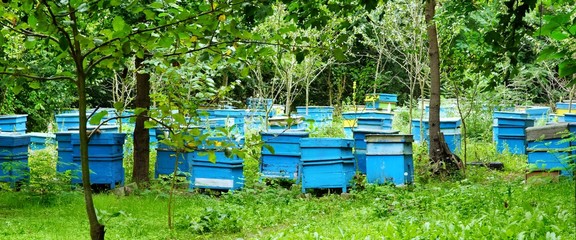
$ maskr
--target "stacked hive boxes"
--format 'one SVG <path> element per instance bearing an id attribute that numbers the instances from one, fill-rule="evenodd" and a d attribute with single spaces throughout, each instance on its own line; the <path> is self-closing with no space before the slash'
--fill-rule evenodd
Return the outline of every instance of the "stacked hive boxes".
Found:
<path id="1" fill-rule="evenodd" d="M 220 137 L 212 137 L 204 141 L 193 154 L 192 163 L 192 176 L 190 184 L 190 188 L 220 189 L 221 190 L 234 190 L 242 188 L 244 184 L 243 166 L 244 160 L 234 153 L 235 149 L 242 148 L 243 143 L 243 139 L 238 141 Z"/>
<path id="2" fill-rule="evenodd" d="M 30 136 L 18 133 L 0 133 L 0 182 L 10 182 L 12 187 L 15 187 L 16 183 L 28 180 L 29 178 L 28 155 L 28 146 L 30 142 Z"/>
<path id="3" fill-rule="evenodd" d="M 576 129 L 576 124 L 566 123 L 560 123 L 538 127 L 530 127 L 526 129 L 528 162 L 530 170 L 544 170 L 548 171 L 553 170 L 561 170 L 563 175 L 572 175 L 574 168 L 574 149 L 576 146 L 576 142 L 573 135 Z"/>
<path id="4" fill-rule="evenodd" d="M 111 189 L 115 188 L 116 184 L 124 185 L 123 150 L 126 134 L 124 133 L 100 133 L 92 136 L 88 144 L 88 157 L 90 173 L 90 178 L 91 184 L 102 184 L 107 186 Z M 71 135 L 73 163 L 77 166 L 81 166 L 80 149 L 80 139 L 79 134 L 75 133 Z M 76 171 L 72 179 L 72 183 L 82 183 L 82 176 L 81 171 Z"/>
<path id="5" fill-rule="evenodd" d="M 461 147 L 461 134 L 460 130 L 461 120 L 460 118 L 441 118 L 440 121 L 440 130 L 444 135 L 445 141 L 452 152 L 459 152 Z M 413 141 L 420 142 L 424 140 L 429 143 L 429 119 L 422 119 L 422 125 L 419 119 L 412 119 L 412 125 Z M 423 136 L 420 135 L 423 134 Z"/>
<path id="6" fill-rule="evenodd" d="M 301 157 L 300 162 L 300 173 L 303 193 L 306 189 L 321 188 L 341 188 L 345 193 L 355 173 L 354 162 L 354 157 L 352 154 L 353 140 L 349 139 L 329 138 L 304 138 L 300 140 Z"/>
<path id="7" fill-rule="evenodd" d="M 366 154 L 366 178 L 369 183 L 381 184 L 389 182 L 399 185 L 412 183 L 414 167 L 412 156 L 412 144 L 413 140 L 412 135 L 384 134 L 376 134 L 374 135 L 367 135 L 365 140 L 367 145 Z"/>
<path id="8" fill-rule="evenodd" d="M 516 154 L 525 154 L 526 146 L 526 137 L 525 128 L 534 126 L 534 119 L 528 119 L 526 113 L 510 112 L 494 112 L 493 116 L 494 120 L 493 131 L 497 146 L 497 151 L 501 153 L 507 150 L 511 153 Z"/>
<path id="9" fill-rule="evenodd" d="M 396 134 L 400 131 L 387 130 L 387 131 L 383 130 L 363 129 L 359 128 L 353 130 L 354 142 L 354 155 L 356 159 L 356 167 L 359 172 L 364 174 L 367 172 L 366 161 L 366 144 L 365 139 L 367 134 Z"/>
<path id="10" fill-rule="evenodd" d="M 358 128 L 368 129 L 383 130 L 392 130 L 392 123 L 394 115 L 392 113 L 388 113 L 375 111 L 364 111 L 360 112 L 346 112 L 342 113 L 343 119 L 343 124 L 345 135 L 348 139 L 353 137 L 353 129 Z"/>
<path id="11" fill-rule="evenodd" d="M 291 130 L 284 131 L 277 131 L 261 132 L 261 137 L 264 144 L 262 148 L 262 153 L 260 165 L 260 170 L 264 178 L 279 178 L 295 180 L 299 179 L 298 175 L 301 155 L 300 140 L 309 136 L 309 133 L 301 131 Z"/>

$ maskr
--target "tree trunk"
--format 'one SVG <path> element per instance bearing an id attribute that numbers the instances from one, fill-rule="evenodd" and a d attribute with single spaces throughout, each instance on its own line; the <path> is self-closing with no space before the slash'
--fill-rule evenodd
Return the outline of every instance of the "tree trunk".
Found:
<path id="1" fill-rule="evenodd" d="M 86 115 L 87 102 L 86 89 L 86 73 L 84 67 L 82 55 L 82 49 L 78 40 L 79 32 L 77 25 L 77 20 L 75 11 L 69 6 L 69 15 L 72 22 L 71 26 L 73 34 L 73 46 L 69 46 L 75 51 L 71 51 L 73 60 L 74 59 L 77 77 L 76 82 L 79 101 L 79 126 L 80 148 L 81 171 L 82 175 L 82 182 L 86 207 L 90 228 L 90 235 L 92 240 L 104 240 L 105 234 L 105 226 L 100 223 L 97 217 L 93 200 L 90 177 L 88 150 L 88 144 L 89 142 L 87 130 L 87 123 L 88 119 Z"/>
<path id="2" fill-rule="evenodd" d="M 429 129 L 430 145 L 429 152 L 431 161 L 437 162 L 442 161 L 441 148 L 440 137 L 439 139 L 440 128 L 439 124 L 440 120 L 439 112 L 440 108 L 440 93 L 439 50 L 436 26 L 434 20 L 436 0 L 427 0 L 426 13 L 427 33 L 429 40 L 429 47 L 430 69 L 431 76 L 430 95 L 429 118 Z"/>
<path id="3" fill-rule="evenodd" d="M 147 115 L 149 111 L 144 111 L 136 117 L 136 123 L 134 131 L 134 150 L 133 181 L 139 184 L 149 184 L 149 151 L 149 130 L 144 127 L 144 124 L 148 119 Z M 150 74 L 137 71 L 136 76 L 136 93 L 135 104 L 136 108 L 143 108 L 148 110 L 150 107 Z M 136 57 L 135 60 L 135 68 L 140 71 L 143 67 L 143 63 L 144 59 Z"/>
<path id="4" fill-rule="evenodd" d="M 455 172 L 463 167 L 460 159 L 457 155 L 452 154 L 445 141 L 443 135 L 440 131 L 440 72 L 439 49 L 436 26 L 434 20 L 436 0 L 427 0 L 426 11 L 427 34 L 429 39 L 429 47 L 430 69 L 431 78 L 430 91 L 429 134 L 430 142 L 429 151 L 431 168 L 433 173 L 443 178 L 453 176 Z"/>
<path id="5" fill-rule="evenodd" d="M 93 201 L 90 177 L 90 173 L 88 159 L 88 141 L 87 126 L 86 105 L 87 105 L 85 85 L 85 80 L 81 73 L 78 73 L 78 80 L 77 84 L 79 100 L 79 124 L 80 148 L 81 166 L 82 180 L 87 213 L 89 221 L 91 239 L 95 240 L 98 239 L 104 239 L 105 231 L 105 226 L 98 221 Z"/>

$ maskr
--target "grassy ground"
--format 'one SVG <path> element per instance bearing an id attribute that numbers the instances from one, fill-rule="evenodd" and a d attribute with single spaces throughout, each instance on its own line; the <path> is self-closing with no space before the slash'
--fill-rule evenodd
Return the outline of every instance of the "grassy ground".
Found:
<path id="1" fill-rule="evenodd" d="M 576 197 L 574 180 L 565 178 L 556 183 L 544 178 L 524 183 L 523 172 L 526 168 L 526 157 L 507 154 L 497 154 L 492 143 L 470 142 L 468 154 L 469 161 L 502 161 L 505 166 L 504 171 L 493 171 L 482 168 L 468 168 L 466 180 L 439 182 L 430 178 L 426 170 L 426 149 L 415 144 L 414 153 L 416 184 L 408 187 L 376 186 L 358 182 L 349 194 L 301 194 L 299 186 L 281 187 L 275 184 L 265 186 L 257 180 L 259 149 L 248 150 L 245 160 L 246 187 L 241 191 L 219 194 L 178 191 L 175 199 L 174 230 L 167 229 L 168 193 L 166 184 L 156 183 L 148 190 L 136 190 L 128 196 L 119 196 L 109 192 L 97 194 L 95 200 L 99 215 L 107 230 L 107 239 L 382 239 L 544 239 L 576 239 Z M 88 228 L 82 193 L 78 190 L 72 191 L 62 176 L 55 173 L 56 151 L 53 147 L 43 151 L 36 151 L 30 156 L 31 183 L 18 192 L 0 188 L 0 239 L 89 239 Z M 314 133 L 318 136 L 330 135 L 334 132 L 329 130 Z M 130 169 L 130 157 L 126 157 L 125 168 Z"/>
<path id="2" fill-rule="evenodd" d="M 358 239 L 373 239 L 378 238 L 407 239 L 411 238 L 430 239 L 434 238 L 449 239 L 456 238 L 473 239 L 484 238 L 499 239 L 503 238 L 532 239 L 536 238 L 559 239 L 576 239 L 575 186 L 573 181 L 565 179 L 557 183 L 550 183 L 544 180 L 524 184 L 520 176 L 480 170 L 474 173 L 486 177 L 476 182 L 467 180 L 458 182 L 432 183 L 405 188 L 382 186 L 367 186 L 363 191 L 354 191 L 350 194 L 324 194 L 320 196 L 302 195 L 296 185 L 291 190 L 272 186 L 258 186 L 233 193 L 227 193 L 217 196 L 205 193 L 194 193 L 180 192 L 176 199 L 174 230 L 167 230 L 167 196 L 165 192 L 153 190 L 137 191 L 132 196 L 117 196 L 111 193 L 97 194 L 95 200 L 100 215 L 107 227 L 107 239 Z M 0 195 L 0 239 L 87 239 L 89 235 L 82 195 L 78 192 L 64 192 L 54 195 L 39 196 L 23 192 L 18 193 L 2 191 Z"/>

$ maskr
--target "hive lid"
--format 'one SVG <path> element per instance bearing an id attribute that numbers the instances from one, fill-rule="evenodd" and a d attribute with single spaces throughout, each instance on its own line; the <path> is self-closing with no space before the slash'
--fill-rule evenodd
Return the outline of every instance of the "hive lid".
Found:
<path id="1" fill-rule="evenodd" d="M 350 139 L 336 138 L 303 138 L 301 139 L 300 140 L 300 146 L 303 147 L 328 147 L 333 148 L 337 147 L 344 148 L 350 148 L 354 145 L 354 140 Z"/>
<path id="2" fill-rule="evenodd" d="M 404 134 L 368 134 L 370 135 L 366 135 L 366 142 L 413 142 L 413 137 L 412 135 Z"/>
<path id="3" fill-rule="evenodd" d="M 363 128 L 354 128 L 356 129 L 352 129 L 353 133 L 358 133 L 371 134 L 397 134 L 400 132 L 397 130 L 379 130 Z"/>
<path id="4" fill-rule="evenodd" d="M 569 132 L 569 126 L 575 126 L 575 124 L 565 123 L 557 123 L 543 126 L 531 127 L 526 128 L 526 139 L 529 141 L 535 141 L 549 139 L 557 139 L 565 137 Z"/>

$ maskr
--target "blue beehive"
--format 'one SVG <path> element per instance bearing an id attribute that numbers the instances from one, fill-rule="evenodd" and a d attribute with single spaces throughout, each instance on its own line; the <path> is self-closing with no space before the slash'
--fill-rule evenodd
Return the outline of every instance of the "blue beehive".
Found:
<path id="1" fill-rule="evenodd" d="M 193 164 L 193 171 L 192 176 L 193 176 L 190 187 L 195 188 L 221 189 L 230 190 L 236 190 L 244 186 L 243 164 L 243 160 L 236 155 L 228 156 L 221 150 L 214 151 L 216 162 L 213 163 L 209 161 L 208 153 L 204 150 L 200 150 L 195 153 Z"/>
<path id="2" fill-rule="evenodd" d="M 460 130 L 461 120 L 460 118 L 440 118 L 440 130 L 444 135 L 445 141 L 452 152 L 459 152 L 461 147 L 461 134 Z M 422 128 L 419 119 L 413 119 L 411 125 L 412 123 L 412 132 L 414 141 L 419 142 L 423 139 L 427 141 L 430 146 L 429 131 L 429 119 L 422 119 Z M 424 137 L 421 136 L 421 131 L 423 131 Z"/>
<path id="3" fill-rule="evenodd" d="M 514 154 L 525 154 L 526 143 L 525 136 L 526 136 L 525 129 L 528 127 L 534 126 L 534 119 L 529 119 L 527 113 L 511 112 L 494 112 L 493 116 L 494 118 L 493 134 L 494 134 L 493 138 L 496 142 L 497 147 L 497 151 L 501 153 L 506 150 Z"/>
<path id="4" fill-rule="evenodd" d="M 10 132 L 25 133 L 26 131 L 26 127 L 27 117 L 28 115 L 23 114 L 21 115 L 0 115 L 0 132 Z"/>
<path id="5" fill-rule="evenodd" d="M 447 118 L 456 114 L 456 110 L 454 106 L 441 106 L 439 110 L 440 117 L 443 118 Z M 425 109 L 424 116 L 429 116 L 430 109 L 430 106 L 425 106 Z"/>
<path id="6" fill-rule="evenodd" d="M 528 118 L 528 114 L 527 113 L 519 112 L 512 112 L 500 111 L 497 111 L 493 112 L 493 119 L 504 118 L 515 118 L 524 119 Z"/>
<path id="7" fill-rule="evenodd" d="M 92 136 L 88 145 L 88 157 L 90 172 L 90 178 L 91 184 L 103 184 L 109 186 L 112 190 L 117 184 L 124 185 L 123 153 L 123 146 L 125 141 L 126 135 L 125 133 L 100 133 Z M 73 133 L 71 137 L 73 152 L 73 162 L 79 166 L 81 166 L 80 152 L 80 141 L 79 134 Z M 77 171 L 72 180 L 72 184 L 77 184 L 82 182 L 82 176 L 81 171 Z"/>
<path id="8" fill-rule="evenodd" d="M 563 117 L 563 121 L 561 122 L 576 122 L 576 113 L 565 113 Z"/>
<path id="9" fill-rule="evenodd" d="M 550 113 L 550 108 L 548 107 L 531 107 L 526 109 L 526 112 L 528 116 L 528 118 L 535 120 L 546 119 Z"/>
<path id="10" fill-rule="evenodd" d="M 396 134 L 400 131 L 387 130 L 383 130 L 361 129 L 353 129 L 354 145 L 354 154 L 356 161 L 356 169 L 362 173 L 366 173 L 366 144 L 365 139 L 366 135 L 371 134 Z"/>
<path id="11" fill-rule="evenodd" d="M 412 183 L 414 167 L 412 157 L 412 144 L 413 140 L 412 135 L 384 134 L 378 134 L 374 135 L 367 135 L 366 138 L 367 147 L 366 156 L 366 178 L 369 183 L 382 184 L 387 182 L 391 182 L 397 185 Z"/>
<path id="12" fill-rule="evenodd" d="M 273 149 L 273 153 L 265 146 L 262 147 L 262 153 L 260 167 L 263 178 L 283 178 L 287 179 L 298 180 L 299 165 L 301 154 L 300 143 L 300 139 L 308 137 L 309 133 L 301 131 L 274 131 L 262 132 L 260 133 L 263 143 Z"/>
<path id="13" fill-rule="evenodd" d="M 357 127 L 360 128 L 365 129 L 386 130 L 391 130 L 392 128 L 392 122 L 393 114 L 390 114 L 384 118 L 370 117 L 359 117 L 357 120 Z"/>
<path id="14" fill-rule="evenodd" d="M 394 109 L 397 102 L 397 94 L 377 93 L 375 94 L 367 94 L 365 98 L 366 109 L 384 109 L 390 111 Z"/>
<path id="15" fill-rule="evenodd" d="M 30 171 L 28 165 L 28 146 L 30 142 L 30 136 L 18 133 L 0 133 L 0 182 L 9 182 L 13 188 L 16 183 L 28 180 Z"/>
<path id="16" fill-rule="evenodd" d="M 79 114 L 77 113 L 66 113 L 62 114 L 56 114 L 55 119 L 57 126 L 58 131 L 67 131 L 71 128 L 79 128 L 80 121 L 79 118 Z M 86 115 L 89 116 L 89 114 Z"/>
<path id="17" fill-rule="evenodd" d="M 313 188 L 317 189 L 326 188 L 341 188 L 343 192 L 346 192 L 350 182 L 355 174 L 354 162 L 354 158 L 352 154 L 353 139 L 325 138 L 302 138 L 300 141 L 300 147 L 302 152 L 300 166 L 300 174 L 302 185 L 302 193 L 308 189 Z"/>
<path id="18" fill-rule="evenodd" d="M 57 144 L 58 142 L 58 147 L 57 152 L 58 150 L 57 172 L 63 173 L 69 170 L 76 171 L 80 170 L 79 166 L 73 162 L 73 153 L 72 142 L 71 138 L 73 133 L 79 133 L 72 131 L 68 131 L 66 132 L 61 132 L 55 133 Z"/>
<path id="19" fill-rule="evenodd" d="M 275 111 L 272 110 L 273 106 L 273 99 L 261 98 L 248 98 L 247 101 L 247 108 L 251 110 L 252 111 L 260 111 L 266 113 L 268 113 L 268 117 L 271 117 L 275 115 Z"/>
<path id="20" fill-rule="evenodd" d="M 278 116 L 274 117 L 268 118 L 269 129 L 272 130 L 279 130 L 279 131 L 287 129 L 296 130 L 304 130 L 306 127 L 302 117 L 296 116 L 292 116 L 290 121 L 288 117 L 284 116 Z"/>
<path id="21" fill-rule="evenodd" d="M 45 148 L 47 144 L 55 144 L 55 135 L 50 133 L 29 133 L 26 135 L 30 136 L 30 149 L 33 150 L 40 150 Z"/>
<path id="22" fill-rule="evenodd" d="M 297 114 L 304 116 L 304 120 L 313 122 L 314 126 L 319 127 L 323 127 L 327 126 L 331 124 L 333 119 L 333 112 L 334 108 L 330 106 L 299 106 L 295 108 L 297 109 Z"/>
<path id="23" fill-rule="evenodd" d="M 176 168 L 176 176 L 184 176 L 187 178 L 191 177 L 192 171 L 192 165 L 194 153 L 192 152 L 187 152 L 183 151 L 178 153 L 172 149 L 158 148 L 157 151 L 157 156 L 155 166 L 155 178 L 165 175 L 169 175 L 174 173 Z M 176 165 L 176 160 L 178 161 L 177 166 Z"/>
<path id="24" fill-rule="evenodd" d="M 244 184 L 243 165 L 243 160 L 238 155 L 225 153 L 226 149 L 241 148 L 244 142 L 243 138 L 239 140 L 231 140 L 221 137 L 215 137 L 213 138 L 209 138 L 199 146 L 197 151 L 194 153 L 191 183 L 189 188 L 206 188 L 211 189 L 234 190 L 242 188 Z M 214 154 L 215 162 L 210 162 L 210 152 Z"/>
<path id="25" fill-rule="evenodd" d="M 543 126 L 526 128 L 526 131 L 528 143 L 527 145 L 528 163 L 531 167 L 530 168 L 538 170 L 561 170 L 563 175 L 573 175 L 571 165 L 574 164 L 574 148 L 576 145 L 571 139 L 573 133 L 573 124 L 567 123 L 561 123 Z"/>

